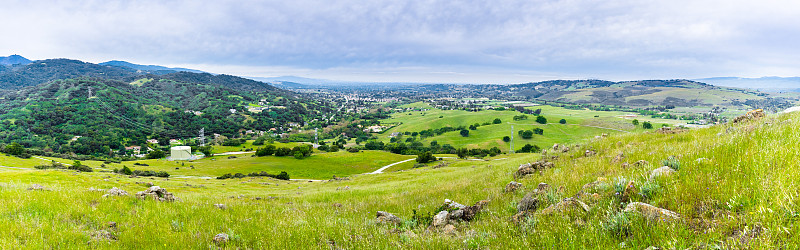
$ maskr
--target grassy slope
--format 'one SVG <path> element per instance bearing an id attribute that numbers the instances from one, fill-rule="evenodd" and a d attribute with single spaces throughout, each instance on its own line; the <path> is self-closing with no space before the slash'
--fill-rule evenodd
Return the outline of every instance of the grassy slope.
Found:
<path id="1" fill-rule="evenodd" d="M 317 183 L 288 182 L 257 178 L 236 180 L 148 179 L 176 194 L 184 201 L 173 203 L 139 201 L 131 197 L 101 198 L 102 193 L 86 191 L 88 187 L 107 188 L 116 186 L 134 192 L 146 188 L 134 183 L 141 178 L 122 178 L 98 173 L 78 174 L 56 171 L 2 171 L 0 188 L 0 225 L 7 233 L 0 235 L 0 248 L 38 248 L 55 245 L 80 247 L 121 248 L 162 248 L 168 245 L 190 248 L 210 247 L 213 235 L 223 232 L 233 235 L 229 248 L 328 248 L 330 241 L 343 248 L 548 248 L 552 249 L 617 248 L 622 242 L 633 249 L 642 249 L 651 245 L 684 249 L 702 244 L 721 245 L 730 244 L 728 237 L 741 228 L 760 225 L 768 229 L 749 245 L 755 248 L 797 248 L 800 244 L 799 230 L 793 225 L 797 217 L 800 173 L 795 170 L 800 159 L 800 115 L 793 114 L 734 126 L 721 126 L 672 135 L 655 134 L 611 136 L 560 156 L 555 168 L 522 179 L 525 191 L 531 191 L 540 181 L 565 189 L 563 193 L 550 193 L 553 200 L 573 195 L 584 184 L 601 177 L 613 180 L 619 177 L 660 186 L 651 198 L 640 200 L 678 212 L 686 219 L 673 224 L 649 223 L 631 216 L 631 235 L 626 238 L 617 237 L 604 229 L 608 215 L 617 212 L 613 190 L 602 192 L 603 197 L 579 223 L 565 217 L 536 214 L 520 226 L 509 221 L 515 210 L 515 203 L 526 193 L 501 194 L 502 186 L 512 180 L 511 173 L 522 163 L 539 159 L 535 154 L 505 155 L 508 159 L 493 161 L 456 161 L 447 167 L 435 169 L 424 168 L 384 174 L 355 176 L 349 181 Z M 393 232 L 391 227 L 374 224 L 374 212 L 380 210 L 389 211 L 407 220 L 414 209 L 423 213 L 432 212 L 446 197 L 467 205 L 488 197 L 491 202 L 474 222 L 457 225 L 458 235 L 452 236 L 425 232 L 425 225 L 407 224 L 399 230 L 412 230 L 416 236 Z M 680 172 L 672 177 L 648 180 L 646 173 L 671 154 L 681 161 Z M 108 221 L 118 222 L 117 241 L 91 240 L 90 233 L 99 229 Z M 624 152 L 629 163 L 642 159 L 654 163 L 649 166 L 622 168 L 619 163 L 611 163 L 611 157 Z M 53 191 L 25 191 L 32 182 L 51 187 Z M 699 219 L 712 221 L 715 226 L 708 228 L 696 226 Z M 585 148 L 596 149 L 598 156 L 581 157 Z M 222 210 L 212 207 L 213 203 L 225 203 L 230 209 Z M 346 186 L 351 189 L 345 191 L 336 189 Z M 253 197 L 278 197 L 258 200 Z M 710 218 L 711 213 L 725 215 Z"/>
<path id="2" fill-rule="evenodd" d="M 548 147 L 555 143 L 576 143 L 603 133 L 610 134 L 622 133 L 613 129 L 635 132 L 644 131 L 640 128 L 635 128 L 629 120 L 620 117 L 629 113 L 582 110 L 573 110 L 544 105 L 529 108 L 532 109 L 542 109 L 542 115 L 546 117 L 550 124 L 544 125 L 535 122 L 535 117 L 530 115 L 528 120 L 514 121 L 513 117 L 522 113 L 514 111 L 490 111 L 471 112 L 459 110 L 438 110 L 406 112 L 393 114 L 391 118 L 382 121 L 382 123 L 403 123 L 379 135 L 380 141 L 389 142 L 388 135 L 394 132 L 416 132 L 430 128 L 467 126 L 477 123 L 491 122 L 494 118 L 500 118 L 503 123 L 483 126 L 471 132 L 469 137 L 462 137 L 458 131 L 449 132 L 423 141 L 426 145 L 430 142 L 435 140 L 440 144 L 450 144 L 456 147 L 481 148 L 490 148 L 496 146 L 506 152 L 510 145 L 502 141 L 502 137 L 509 136 L 512 132 L 511 128 L 513 124 L 515 140 L 514 145 L 516 151 L 528 143 L 542 147 Z M 523 139 L 515 132 L 521 130 L 528 130 L 538 127 L 545 129 L 544 137 L 537 135 L 530 139 Z M 642 117 L 637 117 L 641 121 L 652 121 L 657 127 L 661 124 L 675 124 L 677 120 L 654 119 Z M 566 119 L 567 125 L 558 124 L 559 119 Z M 604 128 L 586 127 L 595 126 Z"/>
<path id="3" fill-rule="evenodd" d="M 121 168 L 126 165 L 133 170 L 143 170 L 166 171 L 172 175 L 180 176 L 215 177 L 228 173 L 247 173 L 265 171 L 272 174 L 277 174 L 283 171 L 289 173 L 291 178 L 330 179 L 334 175 L 341 177 L 370 172 L 389 164 L 416 157 L 399 155 L 381 151 L 366 151 L 351 153 L 344 151 L 329 153 L 316 152 L 310 157 L 298 160 L 290 156 L 282 157 L 271 156 L 261 157 L 250 157 L 254 154 L 244 154 L 232 156 L 217 156 L 189 162 L 179 161 L 169 161 L 160 159 L 142 160 L 130 162 L 104 164 L 99 161 L 85 161 L 81 164 L 100 169 L 102 164 L 108 170 Z M 33 167 L 47 162 L 33 158 L 27 161 L 19 160 L 4 165 L 11 167 Z M 53 158 L 46 158 L 71 165 L 72 161 Z M 410 168 L 414 164 L 398 166 L 403 169 Z M 142 163 L 150 166 L 135 166 L 134 163 Z M 12 160 L 19 158 L 7 157 Z"/>

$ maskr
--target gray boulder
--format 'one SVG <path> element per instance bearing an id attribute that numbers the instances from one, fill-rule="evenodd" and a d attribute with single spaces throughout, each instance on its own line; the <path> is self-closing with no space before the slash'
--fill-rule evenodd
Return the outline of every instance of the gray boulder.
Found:
<path id="1" fill-rule="evenodd" d="M 171 202 L 177 199 L 173 194 L 166 191 L 167 190 L 158 186 L 153 186 L 144 191 L 136 192 L 136 197 L 140 199 L 144 199 L 151 198 L 157 201 L 166 201 Z"/>
<path id="2" fill-rule="evenodd" d="M 105 194 L 101 197 L 116 196 L 125 196 L 129 195 L 128 192 L 127 192 L 116 187 L 112 187 L 114 188 L 109 189 L 106 194 Z"/>
<path id="3" fill-rule="evenodd" d="M 649 220 L 654 221 L 658 221 L 667 222 L 676 220 L 680 219 L 680 215 L 672 211 L 665 209 L 656 207 L 649 204 L 644 203 L 640 202 L 631 202 L 625 207 L 624 212 L 636 213 L 640 214 Z"/>
<path id="4" fill-rule="evenodd" d="M 438 227 L 447 225 L 449 220 L 449 212 L 445 210 L 438 213 L 433 217 L 433 222 L 432 222 L 434 227 Z"/>
<path id="5" fill-rule="evenodd" d="M 376 214 L 376 219 L 377 223 L 382 224 L 397 224 L 401 223 L 402 220 L 398 217 L 390 213 L 383 211 L 378 211 Z"/>
<path id="6" fill-rule="evenodd" d="M 650 178 L 654 178 L 662 176 L 665 177 L 669 176 L 675 173 L 676 171 L 670 167 L 668 166 L 664 166 L 651 171 L 650 176 Z"/>

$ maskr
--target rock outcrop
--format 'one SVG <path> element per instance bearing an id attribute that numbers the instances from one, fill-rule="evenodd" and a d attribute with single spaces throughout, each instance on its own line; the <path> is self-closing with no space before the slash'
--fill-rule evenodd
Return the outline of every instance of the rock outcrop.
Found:
<path id="1" fill-rule="evenodd" d="M 212 239 L 214 243 L 218 245 L 223 245 L 229 241 L 229 235 L 224 233 L 220 233 L 216 235 Z"/>
<path id="2" fill-rule="evenodd" d="M 512 181 L 506 185 L 504 191 L 504 192 L 508 193 L 512 193 L 517 191 L 518 189 L 522 187 L 522 184 L 518 182 Z"/>
<path id="3" fill-rule="evenodd" d="M 114 188 L 109 189 L 106 194 L 105 194 L 101 197 L 116 196 L 125 196 L 129 195 L 128 192 L 127 192 L 116 187 L 112 187 Z"/>
<path id="4" fill-rule="evenodd" d="M 680 215 L 672 211 L 665 209 L 656 207 L 646 203 L 638 202 L 631 202 L 625 207 L 624 212 L 638 213 L 649 220 L 654 221 L 658 221 L 667 222 L 674 221 L 680 219 Z"/>
<path id="5" fill-rule="evenodd" d="M 766 116 L 765 112 L 761 109 L 757 109 L 748 112 L 744 115 L 737 117 L 732 120 L 732 123 L 737 123 L 750 120 L 757 119 L 761 118 Z"/>
<path id="6" fill-rule="evenodd" d="M 553 163 L 545 160 L 542 160 L 531 163 L 523 164 L 522 163 L 519 167 L 515 175 L 516 178 L 523 177 L 523 176 L 535 173 L 537 171 L 549 168 L 551 168 L 555 165 Z"/>
<path id="7" fill-rule="evenodd" d="M 669 176 L 677 172 L 669 166 L 663 166 L 661 167 L 656 169 L 650 172 L 650 178 L 654 178 L 662 176 L 665 177 Z"/>
<path id="8" fill-rule="evenodd" d="M 402 220 L 398 217 L 390 213 L 383 211 L 377 211 L 376 215 L 376 219 L 377 223 L 382 224 L 398 224 L 402 222 Z"/>
<path id="9" fill-rule="evenodd" d="M 560 202 L 549 206 L 543 210 L 542 209 L 542 214 L 548 215 L 549 214 L 582 214 L 587 213 L 590 209 L 586 204 L 581 201 L 574 198 L 566 198 Z"/>
<path id="10" fill-rule="evenodd" d="M 171 202 L 177 200 L 177 199 L 173 194 L 166 191 L 167 190 L 158 186 L 153 186 L 144 191 L 136 192 L 136 197 L 140 199 L 144 199 L 151 198 L 157 201 L 166 201 Z"/>

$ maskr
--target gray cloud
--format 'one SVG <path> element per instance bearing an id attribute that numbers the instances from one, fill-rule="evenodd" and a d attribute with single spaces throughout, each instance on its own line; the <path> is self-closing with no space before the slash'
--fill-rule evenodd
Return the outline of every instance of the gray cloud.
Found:
<path id="1" fill-rule="evenodd" d="M 399 80 L 441 80 L 464 81 L 493 77 L 499 81 L 518 81 L 525 77 L 570 78 L 594 77 L 612 79 L 701 77 L 724 75 L 799 75 L 800 61 L 796 56 L 800 50 L 794 43 L 800 36 L 800 7 L 796 1 L 709 1 L 533 0 L 484 1 L 423 0 L 419 1 L 296 1 L 16 1 L 6 2 L 0 12 L 8 24 L 1 27 L 0 52 L 18 53 L 35 59 L 65 57 L 95 61 L 119 59 L 142 63 L 203 66 L 212 69 L 224 69 L 226 73 L 281 74 L 274 69 L 319 76 L 347 77 L 349 71 L 356 78 Z"/>

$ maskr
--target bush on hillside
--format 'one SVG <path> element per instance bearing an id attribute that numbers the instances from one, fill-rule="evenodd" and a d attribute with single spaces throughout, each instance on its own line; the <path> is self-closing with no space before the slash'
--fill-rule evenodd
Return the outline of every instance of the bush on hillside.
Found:
<path id="1" fill-rule="evenodd" d="M 541 151 L 541 149 L 537 146 L 536 145 L 526 144 L 521 149 L 516 152 L 521 153 L 535 153 Z"/>
<path id="2" fill-rule="evenodd" d="M 165 157 L 166 155 L 164 151 L 157 149 L 153 151 L 152 151 L 147 154 L 145 158 L 148 159 L 160 159 Z"/>
<path id="3" fill-rule="evenodd" d="M 267 145 L 267 146 L 260 148 L 257 149 L 255 155 L 260 157 L 265 156 L 273 155 L 275 153 L 276 149 L 277 148 L 273 145 Z"/>
<path id="4" fill-rule="evenodd" d="M 676 171 L 680 170 L 680 166 L 681 164 L 679 160 L 673 156 L 671 156 L 666 159 L 662 160 L 662 162 L 663 166 L 667 166 L 675 170 Z"/>
<path id="5" fill-rule="evenodd" d="M 437 160 L 437 158 L 430 152 L 422 152 L 424 153 L 420 153 L 416 159 L 416 162 L 424 164 L 425 163 L 433 162 Z"/>
<path id="6" fill-rule="evenodd" d="M 537 116 L 536 121 L 536 122 L 541 124 L 545 124 L 547 123 L 547 119 L 543 116 Z"/>
<path id="7" fill-rule="evenodd" d="M 283 147 L 279 147 L 281 148 L 277 148 L 274 153 L 275 156 L 287 156 L 291 154 L 291 149 Z"/>

